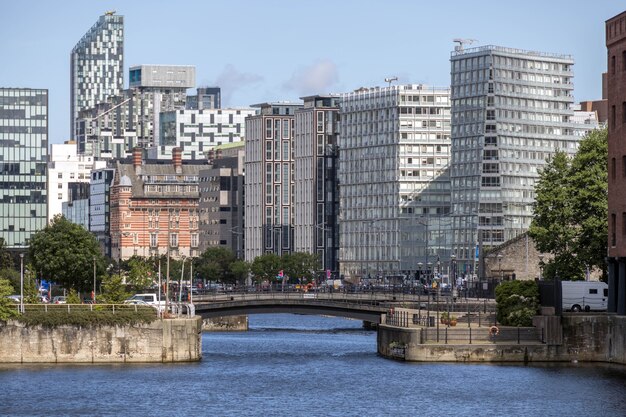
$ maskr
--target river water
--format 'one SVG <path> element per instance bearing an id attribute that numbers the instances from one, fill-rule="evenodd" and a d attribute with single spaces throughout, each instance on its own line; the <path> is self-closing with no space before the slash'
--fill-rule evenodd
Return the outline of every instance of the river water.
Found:
<path id="1" fill-rule="evenodd" d="M 109 365 L 0 365 L 0 415 L 15 416 L 53 415 L 218 416 L 559 416 L 626 416 L 626 366 L 576 364 L 554 365 L 418 364 L 387 360 L 376 356 L 376 333 L 361 329 L 361 322 L 334 318 L 285 314 L 250 316 L 250 332 L 234 333 L 208 333 L 203 335 L 203 361 L 191 364 Z"/>

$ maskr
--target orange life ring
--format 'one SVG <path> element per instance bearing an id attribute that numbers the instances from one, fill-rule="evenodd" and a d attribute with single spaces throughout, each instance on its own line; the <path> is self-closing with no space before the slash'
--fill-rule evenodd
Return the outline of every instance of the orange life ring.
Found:
<path id="1" fill-rule="evenodd" d="M 496 326 L 491 326 L 489 330 L 490 336 L 497 336 L 499 333 L 499 328 Z"/>

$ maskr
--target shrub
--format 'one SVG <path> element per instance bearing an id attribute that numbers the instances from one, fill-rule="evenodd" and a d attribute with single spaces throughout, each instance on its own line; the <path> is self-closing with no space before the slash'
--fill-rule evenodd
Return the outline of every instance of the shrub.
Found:
<path id="1" fill-rule="evenodd" d="M 151 307 L 138 307 L 136 312 L 134 306 L 116 306 L 115 313 L 111 309 L 103 310 L 101 306 L 96 306 L 92 311 L 88 305 L 82 306 L 71 306 L 70 312 L 64 308 L 57 308 L 45 310 L 44 308 L 37 308 L 27 309 L 24 314 L 15 318 L 28 326 L 36 326 L 38 325 L 49 328 L 53 328 L 64 325 L 69 325 L 83 327 L 101 326 L 132 325 L 150 323 L 157 319 L 156 310 Z"/>
<path id="2" fill-rule="evenodd" d="M 537 284 L 533 281 L 510 281 L 502 283 L 496 287 L 497 321 L 503 325 L 510 326 L 532 326 L 532 317 L 537 314 L 539 306 L 539 293 Z"/>

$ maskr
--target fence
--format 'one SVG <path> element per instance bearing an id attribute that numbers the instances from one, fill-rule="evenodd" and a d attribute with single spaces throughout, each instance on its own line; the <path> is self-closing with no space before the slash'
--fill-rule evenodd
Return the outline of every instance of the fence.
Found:
<path id="1" fill-rule="evenodd" d="M 76 313 L 90 311 L 105 311 L 114 313 L 119 312 L 127 312 L 132 311 L 136 312 L 140 311 L 145 312 L 152 312 L 156 315 L 158 314 L 158 310 L 150 306 L 133 304 L 24 304 L 24 313 L 33 312 L 59 312 Z M 20 305 L 16 303 L 15 308 L 19 313 Z"/>
<path id="2" fill-rule="evenodd" d="M 420 337 L 421 343 L 465 344 L 480 343 L 505 343 L 512 344 L 545 343 L 543 329 L 538 329 L 534 327 L 495 327 L 461 328 L 450 327 L 430 328 L 420 328 Z"/>

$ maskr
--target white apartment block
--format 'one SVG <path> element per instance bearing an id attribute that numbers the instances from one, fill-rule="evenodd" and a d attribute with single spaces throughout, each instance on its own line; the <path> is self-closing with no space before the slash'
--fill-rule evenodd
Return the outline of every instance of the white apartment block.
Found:
<path id="1" fill-rule="evenodd" d="M 559 149 L 572 155 L 577 151 L 580 135 L 576 132 L 585 126 L 573 120 L 573 60 L 571 56 L 493 46 L 483 46 L 464 50 L 452 51 L 451 62 L 452 90 L 452 210 L 454 251 L 459 261 L 457 269 L 459 273 L 481 273 L 476 262 L 487 248 L 499 245 L 526 231 L 532 220 L 532 206 L 535 200 L 534 187 L 545 161 Z"/>
<path id="2" fill-rule="evenodd" d="M 401 274 L 420 269 L 437 268 L 437 261 L 449 254 L 446 229 L 450 225 L 444 220 L 450 209 L 450 182 L 448 174 L 451 150 L 450 133 L 450 93 L 448 88 L 433 88 L 420 85 L 400 85 L 381 88 L 364 88 L 342 95 L 339 146 L 340 220 L 340 244 L 339 257 L 341 272 L 347 277 L 370 277 Z"/>
<path id="3" fill-rule="evenodd" d="M 252 261 L 257 256 L 270 252 L 279 255 L 293 251 L 293 171 L 294 111 L 302 107 L 302 104 L 284 103 L 265 103 L 252 106 L 260 108 L 256 115 L 246 118 L 245 163 L 245 245 L 244 252 L 246 261 Z"/>
<path id="4" fill-rule="evenodd" d="M 205 159 L 208 151 L 216 146 L 243 141 L 245 136 L 245 121 L 246 117 L 255 115 L 256 110 L 251 108 L 235 108 L 231 109 L 217 109 L 187 110 L 183 109 L 160 113 L 160 131 L 157 144 L 148 150 L 148 157 L 152 159 L 172 159 L 172 148 L 182 148 L 182 158 L 188 160 Z"/>
<path id="5" fill-rule="evenodd" d="M 91 156 L 78 155 L 75 142 L 70 141 L 63 144 L 52 144 L 50 150 L 48 166 L 48 223 L 56 214 L 62 214 L 63 203 L 72 201 L 70 193 L 75 189 L 71 184 L 84 183 L 87 188 L 90 181 L 90 174 L 92 169 L 101 168 L 106 167 L 106 162 L 102 161 L 97 161 Z M 78 195 L 73 198 L 80 198 Z"/>

